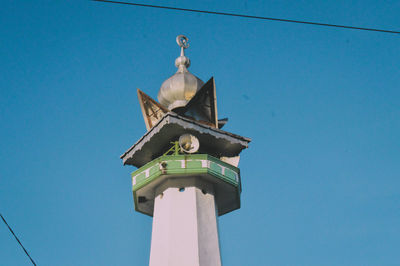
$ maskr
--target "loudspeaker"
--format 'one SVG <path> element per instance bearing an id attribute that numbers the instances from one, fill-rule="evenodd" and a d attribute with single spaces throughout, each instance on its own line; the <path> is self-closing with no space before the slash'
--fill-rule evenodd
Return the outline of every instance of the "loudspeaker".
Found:
<path id="1" fill-rule="evenodd" d="M 184 134 L 179 137 L 179 145 L 181 150 L 186 153 L 194 153 L 198 151 L 200 145 L 199 144 L 199 140 L 194 136 L 190 134 Z"/>

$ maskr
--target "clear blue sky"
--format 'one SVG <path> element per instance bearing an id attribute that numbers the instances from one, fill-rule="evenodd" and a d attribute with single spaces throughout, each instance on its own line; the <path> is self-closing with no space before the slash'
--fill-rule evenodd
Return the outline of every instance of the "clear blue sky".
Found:
<path id="1" fill-rule="evenodd" d="M 191 46 L 186 53 L 193 63 L 189 70 L 206 82 L 213 75 L 216 80 L 219 114 L 230 119 L 224 130 L 252 138 L 251 147 L 242 153 L 241 168 L 243 189 L 242 209 L 219 218 L 220 240 L 224 265 L 400 265 L 400 35 L 387 34 L 168 11 L 83 1 L 7 1 L 2 1 L 0 12 L 0 210 L 39 265 L 144 265 L 148 264 L 152 219 L 133 210 L 130 174 L 135 168 L 122 165 L 119 156 L 146 132 L 136 95 L 136 87 L 155 97 L 162 82 L 175 72 L 174 61 L 180 52 L 174 38 L 179 34 L 188 35 Z M 400 1 L 209 1 L 150 1 L 145 3 L 158 4 L 332 23 L 400 30 Z M 29 265 L 29 260 L 1 221 L 0 226 L 0 265 Z"/>

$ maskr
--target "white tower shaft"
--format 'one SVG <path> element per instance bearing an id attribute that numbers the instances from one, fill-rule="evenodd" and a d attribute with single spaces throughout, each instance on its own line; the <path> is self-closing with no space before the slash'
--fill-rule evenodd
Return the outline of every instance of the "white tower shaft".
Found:
<path id="1" fill-rule="evenodd" d="M 201 181 L 197 178 L 182 178 L 168 180 L 157 189 L 154 207 L 150 262 L 150 266 L 221 266 L 221 261 L 218 234 L 217 219 L 213 187 L 209 184 Z"/>

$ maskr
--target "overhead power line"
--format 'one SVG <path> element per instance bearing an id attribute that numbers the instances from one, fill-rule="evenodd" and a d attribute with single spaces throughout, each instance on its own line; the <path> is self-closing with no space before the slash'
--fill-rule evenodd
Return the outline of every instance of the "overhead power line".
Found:
<path id="1" fill-rule="evenodd" d="M 20 241 L 11 228 L 8 224 L 5 219 L 2 215 L 1 213 L 0 215 L 3 221 L 6 225 L 19 244 L 22 248 L 27 256 L 28 256 L 32 263 L 32 264 L 36 266 L 36 264 L 29 254 L 27 250 L 24 247 Z"/>
<path id="2" fill-rule="evenodd" d="M 249 15 L 223 12 L 202 10 L 192 9 L 176 7 L 155 5 L 127 2 L 107 0 L 92 0 L 92 1 L 109 3 L 126 5 L 153 8 L 172 10 L 188 12 L 203 13 L 216 15 L 220 15 L 237 17 L 254 19 L 274 21 L 304 24 L 317 26 L 334 27 L 338 28 L 358 30 L 379 32 L 383 33 L 400 34 L 400 31 L 389 30 L 373 28 L 369 28 L 352 26 L 333 24 L 324 23 L 307 21 L 287 19 L 258 16 Z"/>

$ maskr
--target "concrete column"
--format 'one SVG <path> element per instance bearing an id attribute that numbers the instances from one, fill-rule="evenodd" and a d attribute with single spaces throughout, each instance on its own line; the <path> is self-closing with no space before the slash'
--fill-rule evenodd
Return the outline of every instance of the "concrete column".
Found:
<path id="1" fill-rule="evenodd" d="M 221 264 L 218 234 L 216 209 L 213 189 L 211 185 L 196 178 L 169 179 L 156 189 L 156 195 L 154 207 L 150 262 L 150 266 L 220 266 Z"/>

